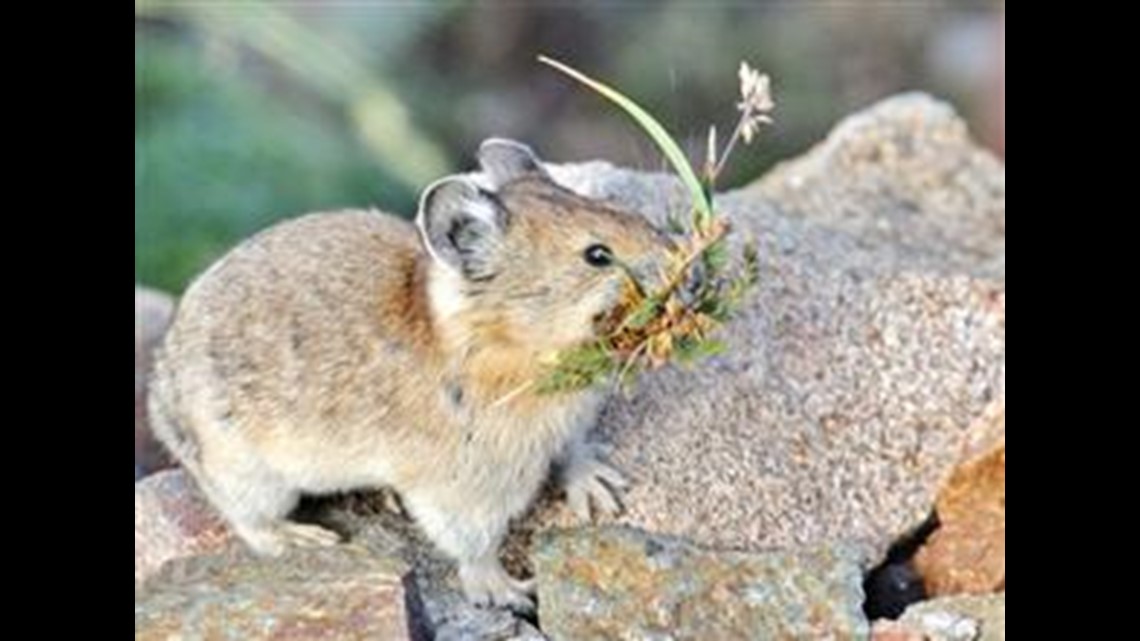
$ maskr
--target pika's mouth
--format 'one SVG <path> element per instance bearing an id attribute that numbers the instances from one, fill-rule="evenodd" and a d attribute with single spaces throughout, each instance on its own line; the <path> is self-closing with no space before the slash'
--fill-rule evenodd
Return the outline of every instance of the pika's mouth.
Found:
<path id="1" fill-rule="evenodd" d="M 600 311 L 591 318 L 596 337 L 612 335 L 619 328 L 638 301 L 643 299 L 641 284 L 628 274 L 620 279 L 613 279 L 601 295 Z"/>
<path id="2" fill-rule="evenodd" d="M 620 290 L 607 294 L 600 311 L 591 318 L 591 322 L 596 334 L 602 336 L 613 331 L 620 324 L 625 306 L 621 303 Z"/>

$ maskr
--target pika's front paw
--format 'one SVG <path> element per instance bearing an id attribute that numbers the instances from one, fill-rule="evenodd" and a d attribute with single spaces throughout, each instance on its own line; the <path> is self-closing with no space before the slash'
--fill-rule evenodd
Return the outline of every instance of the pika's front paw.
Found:
<path id="1" fill-rule="evenodd" d="M 514 579 L 496 562 L 492 563 L 460 564 L 459 575 L 463 590 L 469 602 L 478 607 L 504 607 L 517 611 L 526 613 L 534 611 L 535 605 L 531 595 L 535 592 L 534 579 L 526 581 Z"/>
<path id="2" fill-rule="evenodd" d="M 590 506 L 591 502 L 599 515 L 615 515 L 621 511 L 620 492 L 628 487 L 628 482 L 618 470 L 602 461 L 597 446 L 584 443 L 572 453 L 562 473 L 562 485 L 566 493 L 568 505 L 579 518 L 587 521 L 591 519 Z"/>

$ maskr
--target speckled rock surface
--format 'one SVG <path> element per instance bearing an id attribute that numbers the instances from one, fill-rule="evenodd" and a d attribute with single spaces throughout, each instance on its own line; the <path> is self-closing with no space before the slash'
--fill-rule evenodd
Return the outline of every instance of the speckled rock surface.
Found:
<path id="1" fill-rule="evenodd" d="M 872 627 L 871 637 L 871 641 L 929 641 L 925 633 L 912 627 L 893 620 L 881 620 L 875 622 Z"/>
<path id="2" fill-rule="evenodd" d="M 174 302 L 171 297 L 163 293 L 135 285 L 135 423 L 134 436 L 135 480 L 172 464 L 171 459 L 151 434 L 147 422 L 146 401 L 147 379 L 151 366 L 151 352 L 158 344 L 173 314 Z"/>
<path id="3" fill-rule="evenodd" d="M 554 639 L 592 640 L 613 639 L 863 639 L 869 631 L 861 610 L 861 576 L 856 557 L 840 549 L 758 554 L 706 551 L 679 541 L 625 528 L 555 530 L 539 536 L 534 553 L 539 599 L 539 616 L 544 632 Z"/>
<path id="4" fill-rule="evenodd" d="M 932 255 L 965 271 L 1003 272 L 1005 245 L 1005 167 L 1001 161 L 971 144 L 965 124 L 949 105 L 920 94 L 901 94 L 841 120 L 825 141 L 803 157 L 782 164 L 738 194 L 764 198 L 776 204 L 781 214 L 807 219 L 850 234 L 864 247 L 888 247 L 895 251 Z"/>
<path id="5" fill-rule="evenodd" d="M 135 590 L 135 635 L 139 640 L 196 639 L 292 639 L 412 639 L 406 614 L 402 576 L 407 569 L 400 561 L 372 556 L 359 549 L 343 547 L 297 551 L 278 561 L 268 562 L 254 558 L 237 548 L 217 555 L 180 559 L 169 564 L 140 589 Z"/>
<path id="6" fill-rule="evenodd" d="M 947 105 L 917 94 L 889 99 L 843 121 L 822 144 L 747 188 L 718 196 L 718 206 L 737 226 L 731 242 L 755 238 L 761 261 L 761 284 L 741 317 L 725 328 L 728 352 L 689 371 L 667 369 L 645 378 L 632 399 L 612 401 L 602 421 L 601 436 L 615 446 L 612 460 L 635 480 L 620 522 L 723 547 L 752 549 L 849 541 L 861 544 L 870 563 L 880 560 L 891 543 L 923 522 L 983 414 L 1005 409 L 1004 166 L 969 141 L 964 126 Z M 551 167 L 554 178 L 579 191 L 639 209 L 660 224 L 672 209 L 683 210 L 684 196 L 675 180 L 590 163 Z"/>
<path id="7" fill-rule="evenodd" d="M 207 504 L 194 483 L 183 470 L 165 470 L 135 483 L 135 580 L 136 586 L 154 573 L 166 562 L 172 559 L 219 550 L 233 540 L 232 534 L 213 509 Z"/>
<path id="8" fill-rule="evenodd" d="M 993 595 L 944 597 L 918 603 L 910 607 L 898 621 L 878 621 L 873 625 L 872 641 L 1005 641 L 1005 592 Z"/>

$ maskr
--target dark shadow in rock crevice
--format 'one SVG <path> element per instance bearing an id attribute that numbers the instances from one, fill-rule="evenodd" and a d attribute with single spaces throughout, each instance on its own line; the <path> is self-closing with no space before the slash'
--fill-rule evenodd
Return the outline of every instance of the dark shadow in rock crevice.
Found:
<path id="1" fill-rule="evenodd" d="M 926 599 L 926 593 L 921 577 L 913 567 L 912 560 L 915 554 L 939 525 L 937 514 L 933 512 L 917 529 L 893 544 L 884 562 L 869 571 L 864 580 L 863 586 L 865 597 L 863 609 L 869 621 L 879 619 L 897 619 L 910 604 Z"/>

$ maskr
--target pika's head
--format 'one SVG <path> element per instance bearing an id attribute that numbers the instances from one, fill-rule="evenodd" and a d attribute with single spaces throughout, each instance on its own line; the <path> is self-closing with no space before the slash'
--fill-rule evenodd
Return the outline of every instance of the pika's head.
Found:
<path id="1" fill-rule="evenodd" d="M 640 216 L 579 195 L 555 183 L 528 146 L 510 140 L 490 139 L 481 145 L 477 154 L 482 176 L 449 176 L 430 185 L 422 194 L 416 221 L 425 247 L 432 260 L 429 282 L 430 301 L 438 322 L 462 324 L 464 337 L 530 346 L 539 349 L 562 349 L 595 336 L 596 321 L 615 306 L 631 274 L 647 288 L 658 286 L 674 242 Z"/>

